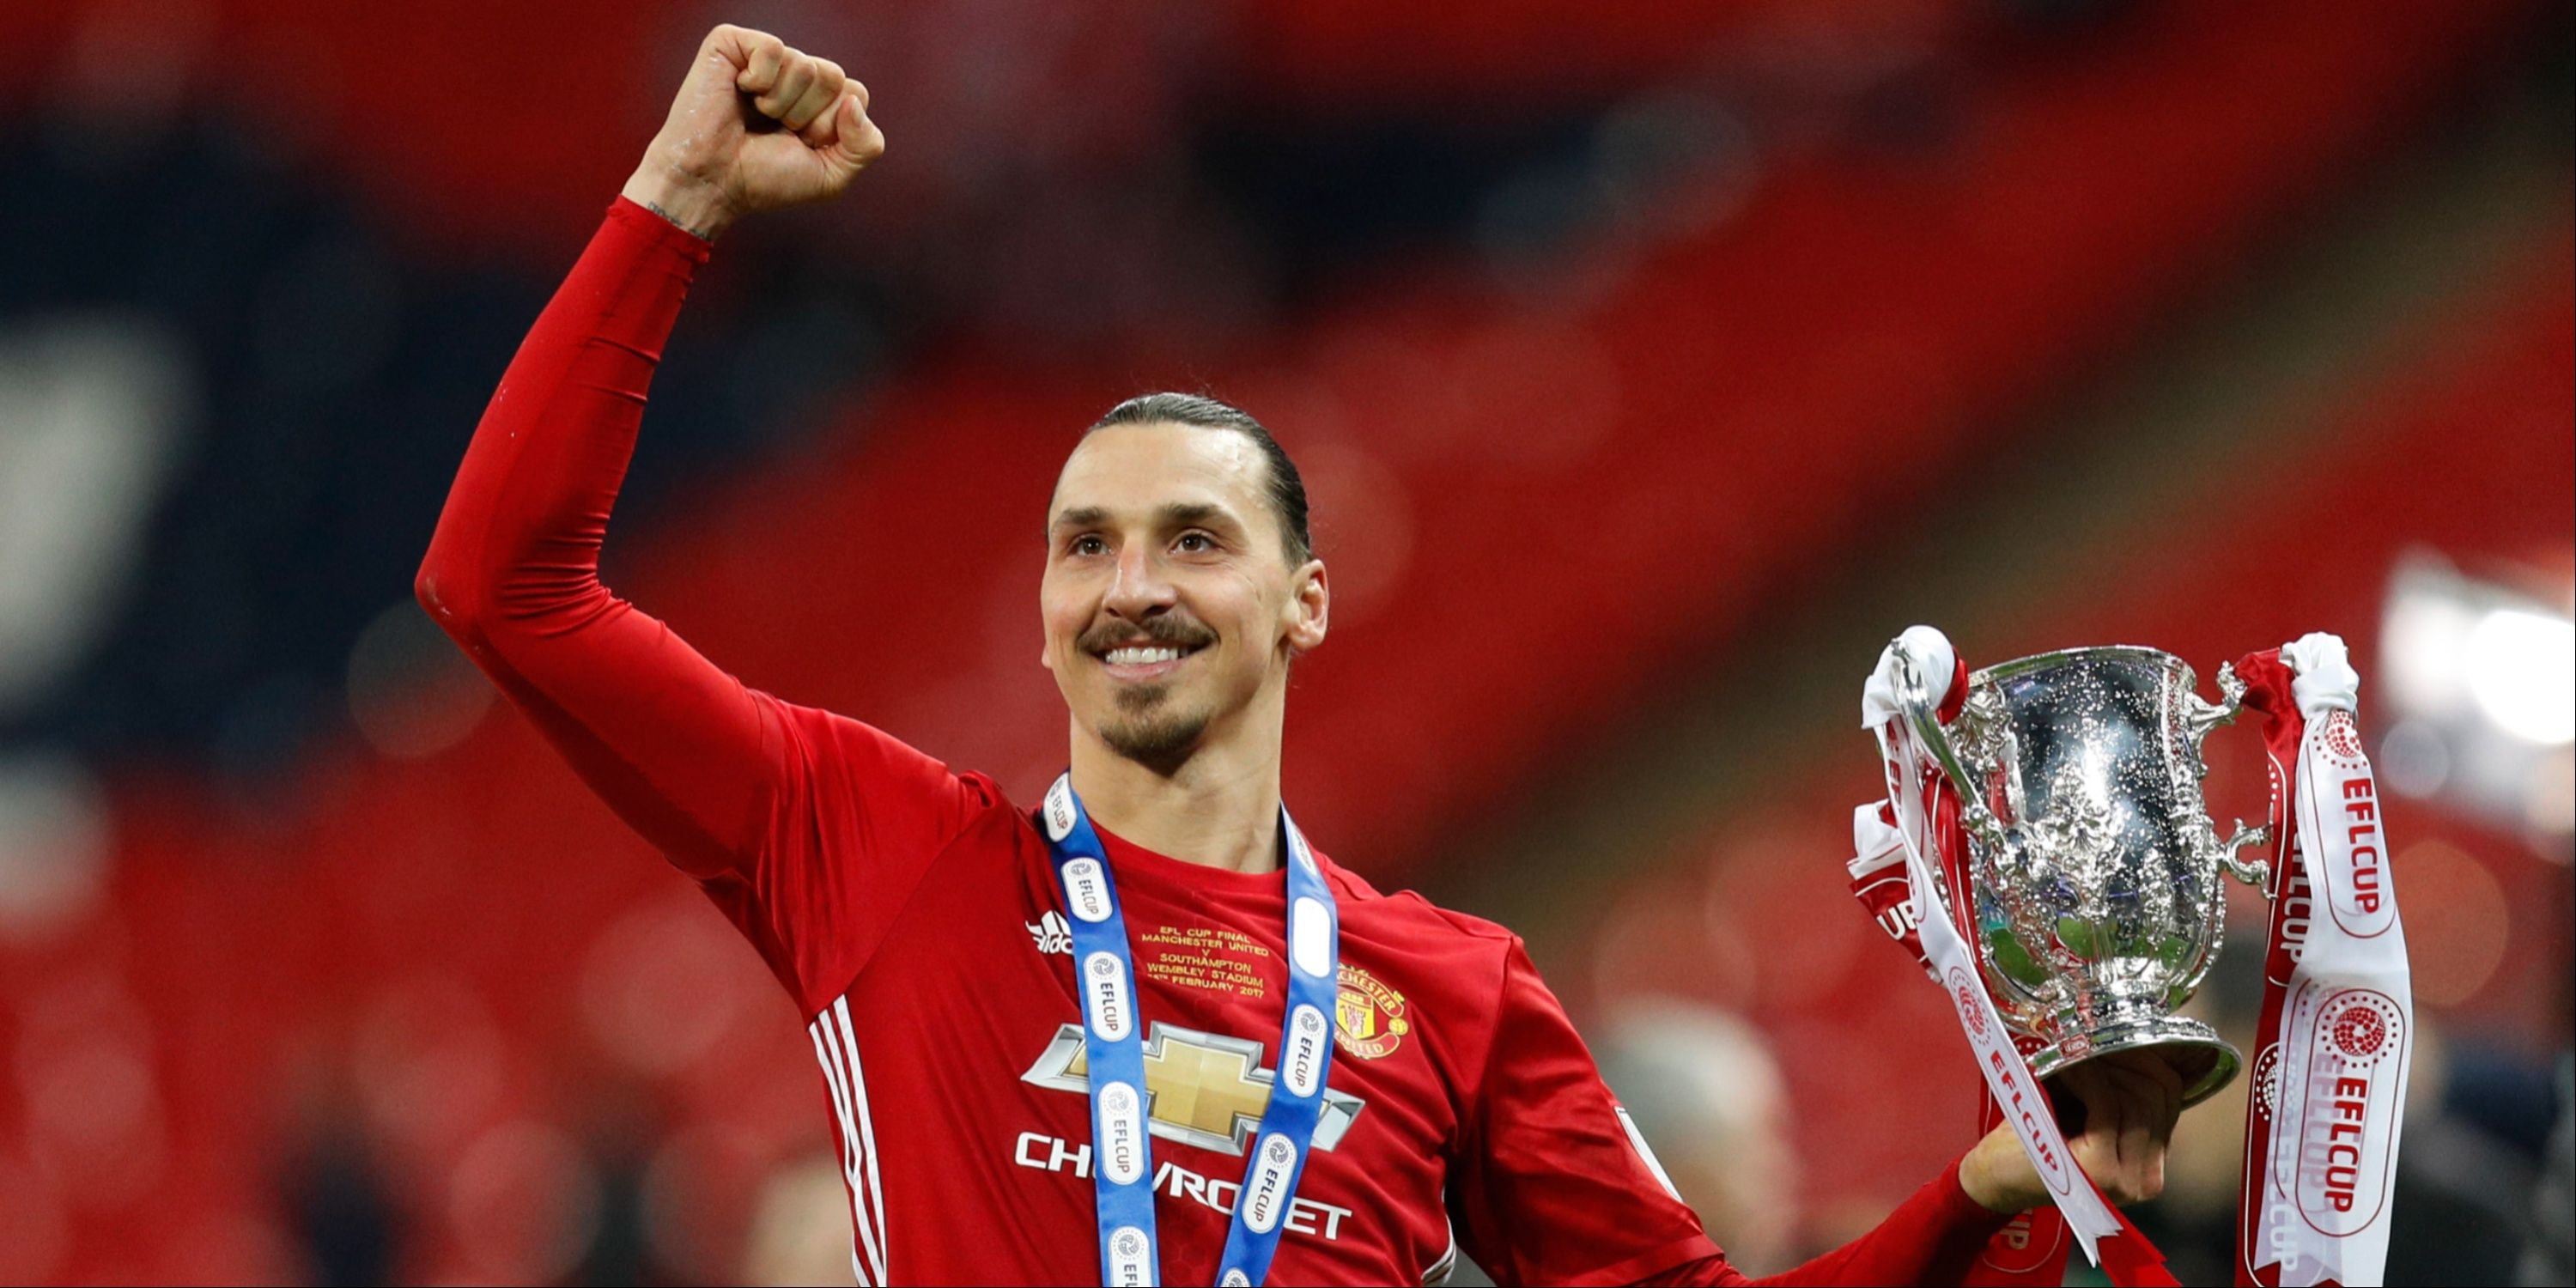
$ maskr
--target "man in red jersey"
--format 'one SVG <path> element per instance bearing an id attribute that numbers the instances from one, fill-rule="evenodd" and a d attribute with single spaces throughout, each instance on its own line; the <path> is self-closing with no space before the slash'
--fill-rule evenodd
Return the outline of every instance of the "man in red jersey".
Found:
<path id="1" fill-rule="evenodd" d="M 1112 1232 L 1096 1213 L 1087 995 L 1076 986 L 1068 902 L 1051 857 L 1065 830 L 869 725 L 752 691 L 600 585 L 596 561 L 661 348 L 711 243 L 738 215 L 834 196 L 884 148 L 857 81 L 764 33 L 722 26 L 709 35 L 641 166 L 513 361 L 472 440 L 418 581 L 420 601 L 613 807 L 698 882 L 757 948 L 807 1017 L 848 1187 L 860 1282 L 1092 1283 L 1102 1276 Z M 1326 639 L 1330 579 L 1308 547 L 1302 486 L 1289 459 L 1250 416 L 1210 399 L 1156 394 L 1115 409 L 1064 462 L 1046 523 L 1045 658 L 1070 709 L 1070 789 L 1088 809 L 1127 927 L 1153 1168 L 1146 1174 L 1162 1281 L 1214 1280 L 1247 1176 L 1247 1149 L 1281 1080 L 1277 1051 L 1292 972 L 1317 959 L 1289 942 L 1280 742 L 1290 661 Z M 1367 882 L 1312 853 L 1338 922 L 1334 1039 L 1303 1169 L 1276 1229 L 1270 1282 L 1388 1284 L 1438 1280 L 1463 1250 L 1504 1283 L 1722 1283 L 1743 1281 L 1670 1188 L 1514 935 Z M 1954 1282 L 2007 1215 L 2045 1200 L 2014 1136 L 1994 1133 L 1921 1188 L 1878 1228 L 1780 1282 Z M 2088 1111 L 2075 1153 L 2116 1200 L 2156 1193 L 2180 1087 L 2152 1063 L 2082 1065 L 2063 1080 Z"/>

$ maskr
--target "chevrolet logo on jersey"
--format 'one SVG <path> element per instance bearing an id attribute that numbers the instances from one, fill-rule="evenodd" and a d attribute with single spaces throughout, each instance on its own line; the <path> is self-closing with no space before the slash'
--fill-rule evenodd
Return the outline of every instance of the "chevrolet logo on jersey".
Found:
<path id="1" fill-rule="evenodd" d="M 1148 1091 L 1149 1132 L 1154 1136 L 1242 1156 L 1267 1102 L 1276 1071 L 1262 1066 L 1263 1043 L 1228 1036 L 1211 1034 L 1154 1022 L 1144 1044 L 1145 1079 Z M 1027 1083 L 1088 1096 L 1089 1087 L 1082 1027 L 1071 1023 L 1062 1025 L 1034 1065 L 1022 1077 Z M 1327 1086 L 1313 1140 L 1315 1148 L 1332 1150 L 1365 1105 L 1359 1098 Z"/>

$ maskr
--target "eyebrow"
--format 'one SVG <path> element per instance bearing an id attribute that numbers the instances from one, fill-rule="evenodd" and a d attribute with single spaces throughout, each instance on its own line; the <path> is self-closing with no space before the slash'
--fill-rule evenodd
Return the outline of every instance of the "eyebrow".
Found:
<path id="1" fill-rule="evenodd" d="M 1158 507 L 1156 514 L 1162 525 L 1168 527 L 1203 525 L 1237 526 L 1230 512 L 1220 505 L 1204 502 L 1171 502 Z M 1086 506 L 1066 509 L 1058 514 L 1048 527 L 1050 535 L 1069 529 L 1097 527 L 1107 523 L 1112 516 L 1105 507 Z"/>
<path id="2" fill-rule="evenodd" d="M 1108 519 L 1108 511 L 1101 507 L 1080 507 L 1065 510 L 1059 513 L 1049 525 L 1048 532 L 1052 533 L 1070 528 L 1098 526 Z"/>

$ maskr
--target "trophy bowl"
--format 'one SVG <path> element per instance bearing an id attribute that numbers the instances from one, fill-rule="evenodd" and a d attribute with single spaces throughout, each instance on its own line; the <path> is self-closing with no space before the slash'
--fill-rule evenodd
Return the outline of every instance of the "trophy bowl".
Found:
<path id="1" fill-rule="evenodd" d="M 2242 827 L 2222 842 L 2203 804 L 2201 743 L 2209 730 L 2233 719 L 2243 687 L 2227 667 L 2220 672 L 2221 704 L 2199 698 L 2192 669 L 2178 657 L 2148 647 L 2072 648 L 2004 662 L 1973 673 L 1958 717 L 1945 725 L 1917 705 L 1911 713 L 1960 796 L 1967 842 L 1965 907 L 1987 985 L 2008 1027 L 2041 1045 L 2028 1062 L 2041 1079 L 2112 1052 L 2153 1047 L 2182 1075 L 2186 1105 L 2207 1098 L 2236 1076 L 2243 1058 L 2207 1024 L 2174 1013 L 2195 991 L 2221 947 L 2225 907 L 2222 871 L 2260 884 L 2266 864 L 2238 860 L 2238 849 L 2267 840 L 2267 830 Z M 1957 907 L 1962 892 L 1944 888 L 1945 899 Z"/>

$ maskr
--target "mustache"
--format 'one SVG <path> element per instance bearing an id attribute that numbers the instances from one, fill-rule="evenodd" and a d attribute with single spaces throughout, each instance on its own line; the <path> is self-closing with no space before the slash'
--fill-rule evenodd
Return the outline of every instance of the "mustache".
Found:
<path id="1" fill-rule="evenodd" d="M 1083 651 L 1096 653 L 1120 645 L 1146 643 L 1191 648 L 1202 647 L 1216 642 L 1216 633 L 1194 620 L 1162 615 L 1131 622 L 1102 622 L 1086 630 L 1077 640 L 1077 647 Z"/>

